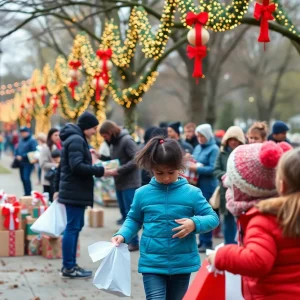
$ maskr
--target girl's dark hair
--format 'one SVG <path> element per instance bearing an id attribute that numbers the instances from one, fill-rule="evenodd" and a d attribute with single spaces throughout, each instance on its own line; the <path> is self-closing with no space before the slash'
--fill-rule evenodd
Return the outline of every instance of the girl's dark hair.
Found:
<path id="1" fill-rule="evenodd" d="M 52 138 L 51 140 L 53 134 L 59 131 L 57 128 L 51 128 L 48 133 L 47 138 L 47 143 L 46 141 L 48 148 L 49 146 L 50 152 L 52 148 L 52 147 L 54 144 L 52 140 Z"/>
<path id="2" fill-rule="evenodd" d="M 137 165 L 141 168 L 151 171 L 155 165 L 165 165 L 176 170 L 184 170 L 183 157 L 183 151 L 181 147 L 177 141 L 173 139 L 166 138 L 163 136 L 156 136 L 151 139 L 145 146 L 144 148 L 137 153 L 136 159 Z"/>

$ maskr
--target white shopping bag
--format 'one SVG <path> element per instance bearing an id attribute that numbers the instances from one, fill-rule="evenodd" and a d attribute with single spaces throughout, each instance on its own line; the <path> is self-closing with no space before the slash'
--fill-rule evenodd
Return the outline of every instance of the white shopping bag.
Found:
<path id="1" fill-rule="evenodd" d="M 59 203 L 56 199 L 45 212 L 35 221 L 31 227 L 31 230 L 38 233 L 47 235 L 53 237 L 59 237 L 64 230 L 65 230 L 67 223 L 66 209 L 64 204 Z"/>
<path id="2" fill-rule="evenodd" d="M 128 296 L 128 298 L 131 294 L 131 280 L 130 259 L 130 255 L 127 244 L 120 244 L 117 248 L 113 243 L 109 242 L 98 242 L 93 244 L 88 247 L 89 254 L 93 262 L 97 261 L 102 260 L 102 261 L 94 276 L 93 284 L 99 289 L 103 290 L 106 292 L 117 295 L 121 297 Z"/>

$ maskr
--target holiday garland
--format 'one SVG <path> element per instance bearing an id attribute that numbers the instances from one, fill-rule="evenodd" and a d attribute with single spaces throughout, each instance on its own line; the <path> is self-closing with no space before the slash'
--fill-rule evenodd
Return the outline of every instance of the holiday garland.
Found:
<path id="1" fill-rule="evenodd" d="M 158 75 L 156 70 L 157 64 L 145 73 L 141 75 L 135 74 L 136 83 L 129 87 L 120 89 L 116 80 L 108 71 L 105 84 L 101 83 L 101 90 L 99 93 L 99 58 L 93 49 L 86 35 L 82 33 L 76 36 L 68 62 L 62 57 L 57 58 L 54 71 L 46 64 L 42 72 L 34 71 L 30 86 L 23 86 L 21 93 L 16 93 L 13 99 L 0 104 L 0 120 L 5 122 L 19 119 L 24 123 L 28 122 L 31 116 L 37 118 L 42 115 L 49 118 L 59 104 L 62 117 L 75 120 L 89 105 L 95 106 L 97 117 L 104 119 L 103 114 L 105 110 L 105 101 L 109 91 L 116 102 L 128 108 L 142 101 L 142 96 L 154 83 Z M 112 63 L 122 71 L 130 67 L 138 41 L 146 58 L 151 58 L 155 61 L 159 60 L 165 52 L 166 45 L 170 37 L 171 29 L 179 25 L 174 23 L 176 7 L 181 14 L 180 18 L 182 27 L 191 28 L 186 22 L 187 13 L 192 12 L 196 14 L 203 12 L 208 12 L 208 21 L 205 27 L 217 32 L 230 30 L 241 24 L 244 16 L 248 10 L 249 0 L 234 0 L 231 5 L 226 6 L 216 0 L 208 2 L 203 0 L 199 0 L 199 6 L 195 6 L 194 0 L 166 0 L 161 16 L 156 13 L 156 17 L 160 19 L 160 23 L 155 35 L 152 31 L 147 12 L 149 8 L 145 6 L 136 6 L 131 11 L 126 37 L 123 43 L 118 26 L 113 19 L 106 23 L 98 50 L 112 50 Z M 300 36 L 299 32 L 288 17 L 278 0 L 273 0 L 277 8 L 273 14 L 277 23 L 286 28 L 295 35 Z M 70 67 L 75 63 L 77 71 L 82 74 L 83 79 L 79 79 L 77 75 L 70 79 Z M 125 75 L 121 74 L 121 79 L 126 80 Z"/>

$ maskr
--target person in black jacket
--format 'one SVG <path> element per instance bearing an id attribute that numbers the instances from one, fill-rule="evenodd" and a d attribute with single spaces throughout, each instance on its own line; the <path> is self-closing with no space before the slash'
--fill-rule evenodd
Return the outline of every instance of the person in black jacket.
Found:
<path id="1" fill-rule="evenodd" d="M 60 136 L 63 146 L 61 156 L 61 161 L 59 171 L 60 180 L 59 184 L 58 201 L 66 206 L 67 220 L 67 225 L 64 233 L 62 245 L 63 259 L 63 267 L 61 271 L 61 276 L 65 278 L 84 278 L 91 277 L 92 273 L 81 268 L 76 264 L 76 253 L 79 234 L 84 224 L 84 214 L 86 206 L 93 206 L 93 193 L 94 183 L 93 176 L 100 177 L 104 175 L 104 168 L 99 166 L 92 166 L 92 159 L 87 139 L 88 139 L 97 132 L 97 127 L 99 123 L 96 117 L 89 112 L 85 112 L 79 117 L 77 125 L 72 124 L 68 124 L 60 131 Z"/>

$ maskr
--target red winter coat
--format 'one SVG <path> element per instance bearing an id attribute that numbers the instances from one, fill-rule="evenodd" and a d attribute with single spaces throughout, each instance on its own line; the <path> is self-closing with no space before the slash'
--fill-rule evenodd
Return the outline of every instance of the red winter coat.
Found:
<path id="1" fill-rule="evenodd" d="M 275 214 L 278 207 L 278 202 L 282 201 L 282 197 L 277 199 L 267 200 L 263 201 L 269 203 L 270 214 L 263 214 L 255 208 L 253 208 L 239 218 L 240 225 L 244 232 L 243 242 L 243 246 L 232 245 L 228 245 L 218 250 L 216 255 L 215 266 L 218 270 L 226 270 L 232 273 L 242 275 L 242 289 L 245 300 L 256 300 L 260 299 L 277 300 L 300 300 L 300 238 L 290 238 L 284 237 L 277 221 Z"/>

